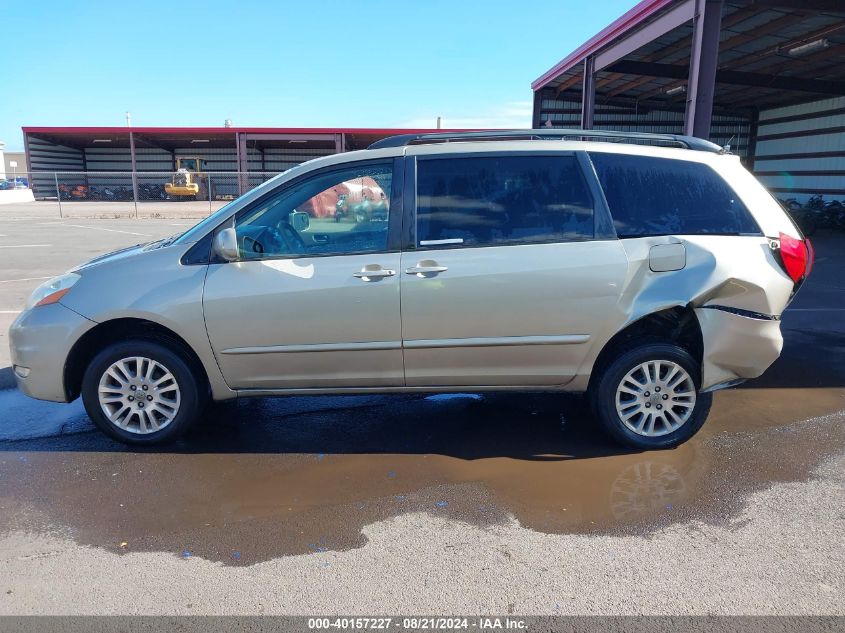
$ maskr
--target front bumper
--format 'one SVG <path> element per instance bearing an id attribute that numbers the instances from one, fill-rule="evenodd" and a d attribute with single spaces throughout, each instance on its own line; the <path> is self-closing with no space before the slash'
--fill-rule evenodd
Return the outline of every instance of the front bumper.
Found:
<path id="1" fill-rule="evenodd" d="M 64 384 L 64 370 L 67 358 L 75 342 L 87 331 L 97 324 L 59 303 L 55 303 L 25 311 L 19 315 L 10 328 L 9 333 L 12 365 L 18 387 L 24 394 L 37 399 L 61 402 L 68 402 Z"/>
<path id="2" fill-rule="evenodd" d="M 199 191 L 199 184 L 181 185 L 174 185 L 166 182 L 165 187 L 165 192 L 170 195 L 187 196 L 196 195 Z"/>

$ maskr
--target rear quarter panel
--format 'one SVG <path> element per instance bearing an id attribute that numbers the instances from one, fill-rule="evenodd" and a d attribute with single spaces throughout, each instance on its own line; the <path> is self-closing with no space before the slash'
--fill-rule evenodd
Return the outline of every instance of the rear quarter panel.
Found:
<path id="1" fill-rule="evenodd" d="M 612 336 L 645 316 L 674 307 L 692 307 L 701 325 L 704 348 L 702 368 L 702 389 L 738 378 L 752 378 L 761 374 L 779 355 L 782 344 L 778 320 L 755 319 L 733 314 L 713 307 L 731 308 L 779 317 L 789 302 L 793 289 L 792 280 L 782 271 L 766 238 L 759 236 L 676 235 L 621 239 L 629 264 L 619 303 L 607 317 L 608 331 L 590 351 L 581 372 L 581 384 L 585 382 L 601 349 Z M 686 265 L 680 270 L 654 273 L 649 266 L 649 252 L 654 245 L 682 243 L 686 252 Z"/>

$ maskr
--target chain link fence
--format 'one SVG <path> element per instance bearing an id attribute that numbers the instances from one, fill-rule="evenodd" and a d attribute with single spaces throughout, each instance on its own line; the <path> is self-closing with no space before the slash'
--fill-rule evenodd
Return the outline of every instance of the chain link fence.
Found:
<path id="1" fill-rule="evenodd" d="M 4 178 L 0 177 L 0 210 L 4 201 L 25 203 L 32 201 L 55 207 L 59 216 L 72 215 L 90 217 L 164 217 L 201 218 L 215 211 L 237 197 L 277 175 L 277 171 L 245 172 L 189 172 L 183 171 L 63 171 L 7 172 Z M 825 199 L 820 195 L 814 195 L 802 204 L 793 198 L 779 200 L 807 235 L 812 235 L 818 230 L 845 231 L 845 200 Z"/>
<path id="2" fill-rule="evenodd" d="M 0 179 L 0 202 L 5 198 L 13 202 L 51 203 L 56 206 L 59 216 L 84 214 L 107 217 L 154 217 L 158 216 L 199 217 L 210 214 L 251 189 L 276 176 L 278 172 L 188 172 L 183 170 L 154 172 L 77 171 L 51 172 L 44 171 L 8 173 L 6 179 Z"/>

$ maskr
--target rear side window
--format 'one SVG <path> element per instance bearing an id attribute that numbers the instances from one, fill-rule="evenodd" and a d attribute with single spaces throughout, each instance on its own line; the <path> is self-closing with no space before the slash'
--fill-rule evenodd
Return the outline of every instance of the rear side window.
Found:
<path id="1" fill-rule="evenodd" d="M 681 160 L 606 153 L 591 153 L 590 156 L 605 194 L 618 236 L 622 238 L 664 234 L 750 234 L 759 235 L 761 231 L 745 206 L 726 182 L 709 165 Z"/>
<path id="2" fill-rule="evenodd" d="M 594 234 L 593 203 L 575 156 L 496 156 L 426 159 L 418 161 L 417 176 L 417 244 L 422 247 L 439 245 L 490 246 L 504 244 L 580 240 L 592 238 Z"/>

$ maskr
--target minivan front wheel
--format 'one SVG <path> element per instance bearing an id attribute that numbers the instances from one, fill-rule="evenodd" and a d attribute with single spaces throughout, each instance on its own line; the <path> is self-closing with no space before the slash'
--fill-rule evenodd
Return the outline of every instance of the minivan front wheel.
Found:
<path id="1" fill-rule="evenodd" d="M 201 409 L 201 390 L 194 372 L 181 354 L 157 341 L 147 340 L 133 340 L 110 345 L 94 357 L 83 376 L 82 397 L 87 413 L 98 428 L 111 437 L 124 443 L 140 445 L 155 444 L 171 441 L 185 432 L 198 416 Z"/>
<path id="2" fill-rule="evenodd" d="M 647 343 L 624 352 L 605 368 L 591 393 L 593 408 L 604 429 L 618 441 L 633 448 L 646 449 L 671 447 L 682 443 L 694 435 L 705 422 L 713 397 L 708 393 L 698 393 L 700 375 L 697 363 L 686 350 L 670 343 Z"/>

